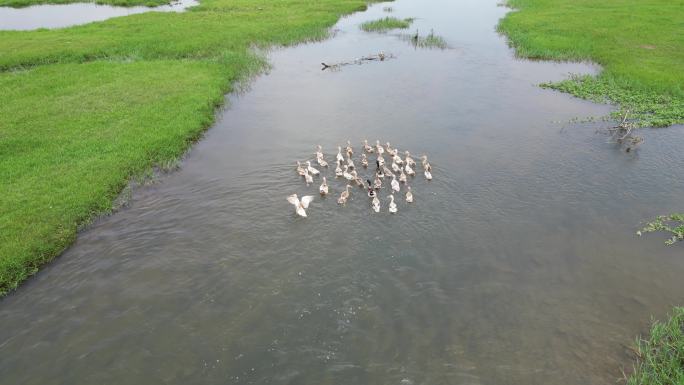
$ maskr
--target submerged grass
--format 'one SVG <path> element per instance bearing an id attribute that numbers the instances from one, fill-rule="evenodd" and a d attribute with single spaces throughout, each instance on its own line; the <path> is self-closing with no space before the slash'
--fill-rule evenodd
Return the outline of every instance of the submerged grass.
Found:
<path id="1" fill-rule="evenodd" d="M 429 34 L 425 36 L 421 36 L 417 30 L 415 34 L 409 35 L 401 35 L 402 39 L 408 42 L 417 48 L 431 48 L 444 49 L 448 48 L 448 44 L 444 38 L 436 34 L 431 30 Z"/>
<path id="2" fill-rule="evenodd" d="M 665 232 L 670 234 L 672 237 L 664 242 L 668 245 L 672 245 L 677 242 L 684 240 L 684 214 L 676 213 L 663 216 L 658 216 L 655 220 L 650 222 L 641 230 L 636 234 L 641 235 L 642 233 L 659 232 Z"/>
<path id="3" fill-rule="evenodd" d="M 633 373 L 627 378 L 627 385 L 684 385 L 684 307 L 675 307 L 669 319 L 664 322 L 653 322 L 648 339 L 637 339 L 635 352 L 636 360 Z"/>
<path id="4" fill-rule="evenodd" d="M 578 0 L 570 2 L 559 0 L 509 0 L 507 4 L 518 10 L 507 14 L 498 27 L 499 31 L 507 35 L 511 44 L 522 57 L 559 60 L 589 60 L 602 65 L 603 71 L 596 77 L 575 77 L 565 81 L 545 85 L 583 98 L 611 102 L 635 115 L 639 126 L 665 126 L 684 123 L 684 35 L 681 30 L 684 17 L 684 3 L 665 0 L 649 0 L 637 2 L 630 0 Z"/>
<path id="5" fill-rule="evenodd" d="M 377 20 L 369 21 L 362 23 L 360 26 L 361 29 L 367 32 L 383 32 L 388 31 L 394 29 L 405 29 L 409 28 L 413 20 L 412 18 L 400 19 L 393 17 L 386 17 Z"/>
<path id="6" fill-rule="evenodd" d="M 321 0 L 314 2 L 295 0 L 202 0 L 200 6 L 183 13 L 151 13 L 128 16 L 66 29 L 0 32 L 0 180 L 0 295 L 11 290 L 70 245 L 79 227 L 94 217 L 112 210 L 114 200 L 132 177 L 146 175 L 153 166 L 173 163 L 213 121 L 215 108 L 224 101 L 223 94 L 232 89 L 243 79 L 263 67 L 265 60 L 253 54 L 253 48 L 292 44 L 305 40 L 322 38 L 341 15 L 365 8 L 366 2 L 357 0 Z"/>

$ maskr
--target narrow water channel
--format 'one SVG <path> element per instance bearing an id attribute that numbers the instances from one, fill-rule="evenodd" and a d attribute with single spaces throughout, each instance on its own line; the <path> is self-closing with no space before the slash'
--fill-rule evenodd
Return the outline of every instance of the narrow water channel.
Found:
<path id="1" fill-rule="evenodd" d="M 0 383 L 5 384 L 388 384 L 587 385 L 614 384 L 622 366 L 631 364 L 626 348 L 637 334 L 646 332 L 651 315 L 663 316 L 684 294 L 684 258 L 681 247 L 666 247 L 658 234 L 640 238 L 634 235 L 642 220 L 680 208 L 684 181 L 681 128 L 643 131 L 647 141 L 637 153 L 626 154 L 595 132 L 599 124 L 569 124 L 572 118 L 607 114 L 609 108 L 536 87 L 537 83 L 597 70 L 587 65 L 518 60 L 493 28 L 506 11 L 493 0 L 399 0 L 341 19 L 333 39 L 270 52 L 271 72 L 256 79 L 246 93 L 230 96 L 230 106 L 185 159 L 182 169 L 134 192 L 130 206 L 82 231 L 74 246 L 15 292 L 0 301 Z M 340 208 L 332 198 L 315 200 L 306 219 L 296 217 L 285 196 L 316 192 L 317 185 L 307 188 L 295 172 L 294 161 L 310 158 L 319 143 L 330 158 L 349 139 L 358 148 L 362 139 L 390 141 L 396 147 L 430 155 L 434 181 L 414 185 L 415 204 L 400 204 L 398 214 L 373 214 L 362 191 L 353 189 L 350 203 Z M 417 49 L 395 35 L 360 32 L 360 22 L 385 16 L 388 4 L 396 17 L 417 17 L 411 32 L 432 30 L 448 42 L 450 49 Z M 321 72 L 319 63 L 342 61 L 381 51 L 395 55 L 395 59 Z M 341 181 L 330 185 L 339 194 Z"/>

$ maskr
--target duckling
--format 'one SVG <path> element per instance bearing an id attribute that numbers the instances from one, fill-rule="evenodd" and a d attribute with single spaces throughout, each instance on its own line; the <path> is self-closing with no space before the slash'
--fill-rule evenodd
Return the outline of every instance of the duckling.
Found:
<path id="1" fill-rule="evenodd" d="M 348 157 L 351 157 L 353 154 L 353 150 L 351 144 L 351 143 L 348 139 L 347 143 L 346 152 Z"/>
<path id="2" fill-rule="evenodd" d="M 346 179 L 350 181 L 354 179 L 354 176 L 350 173 L 349 172 L 349 165 L 346 165 L 344 166 L 343 177 Z"/>
<path id="3" fill-rule="evenodd" d="M 368 160 L 365 153 L 362 153 L 361 156 L 361 163 L 364 168 L 367 168 L 368 166 Z"/>
<path id="4" fill-rule="evenodd" d="M 338 152 L 336 156 L 336 160 L 343 163 L 344 159 L 341 153 L 341 148 L 342 147 L 338 146 Z"/>
<path id="5" fill-rule="evenodd" d="M 323 179 L 322 183 L 319 188 L 320 195 L 324 196 L 328 194 L 329 190 L 329 188 L 327 182 L 326 177 L 323 177 Z"/>
<path id="6" fill-rule="evenodd" d="M 303 217 L 307 217 L 305 209 L 307 209 L 311 201 L 313 201 L 313 196 L 304 196 L 300 199 L 298 199 L 297 194 L 293 194 L 287 197 L 287 201 L 295 206 L 295 212 L 299 215 Z"/>
<path id="7" fill-rule="evenodd" d="M 376 177 L 373 184 L 374 189 L 381 189 L 382 187 L 382 181 L 377 175 Z"/>
<path id="8" fill-rule="evenodd" d="M 397 163 L 393 161 L 391 165 L 392 171 L 395 173 L 399 172 L 401 169 Z"/>
<path id="9" fill-rule="evenodd" d="M 388 208 L 390 213 L 394 213 L 398 212 L 396 203 L 394 201 L 394 197 L 392 193 L 389 197 L 390 201 L 389 208 Z"/>
<path id="10" fill-rule="evenodd" d="M 310 173 L 309 173 L 307 169 L 305 169 L 305 176 L 304 174 L 306 185 L 308 186 L 313 183 L 313 178 Z"/>
<path id="11" fill-rule="evenodd" d="M 380 210 L 380 201 L 376 195 L 372 200 L 372 208 L 374 212 L 378 213 Z"/>
<path id="12" fill-rule="evenodd" d="M 373 187 L 371 181 L 368 179 L 366 180 L 367 184 L 367 193 L 368 197 L 373 198 L 377 196 L 376 192 Z"/>
<path id="13" fill-rule="evenodd" d="M 373 148 L 369 145 L 367 139 L 364 139 L 364 150 L 368 153 L 372 153 L 374 152 Z"/>
<path id="14" fill-rule="evenodd" d="M 393 162 L 401 166 L 404 164 L 404 160 L 398 155 L 393 155 Z"/>
<path id="15" fill-rule="evenodd" d="M 317 169 L 311 166 L 311 162 L 310 161 L 306 161 L 307 167 L 307 171 L 313 175 L 314 176 L 318 175 L 321 173 Z"/>
<path id="16" fill-rule="evenodd" d="M 407 163 L 404 168 L 406 172 L 406 174 L 410 176 L 414 176 L 415 174 L 415 172 L 408 163 Z"/>
<path id="17" fill-rule="evenodd" d="M 407 190 L 405 197 L 407 203 L 412 203 L 413 201 L 413 196 L 410 185 L 409 187 L 408 185 Z"/>
<path id="18" fill-rule="evenodd" d="M 296 167 L 297 173 L 301 176 L 305 176 L 306 172 L 306 170 L 301 164 L 298 160 L 297 162 L 297 169 Z"/>
<path id="19" fill-rule="evenodd" d="M 400 169 L 400 173 L 399 180 L 400 182 L 405 183 L 407 182 L 407 178 L 406 173 L 405 175 L 403 168 L 401 171 Z"/>
<path id="20" fill-rule="evenodd" d="M 351 185 L 348 184 L 345 188 L 345 189 L 341 194 L 338 200 L 338 204 L 346 204 L 347 201 L 350 195 L 350 191 L 349 190 L 351 186 Z"/>
<path id="21" fill-rule="evenodd" d="M 347 165 L 348 165 L 350 170 L 356 169 L 353 161 L 351 157 L 349 155 L 347 158 Z"/>
<path id="22" fill-rule="evenodd" d="M 400 191 L 400 187 L 399 183 L 396 179 L 396 175 L 392 174 L 392 178 L 391 185 L 392 190 L 399 192 Z"/>
<path id="23" fill-rule="evenodd" d="M 405 151 L 405 160 L 406 164 L 412 167 L 416 165 L 416 163 L 410 155 L 409 151 Z"/>
<path id="24" fill-rule="evenodd" d="M 381 166 L 380 165 L 379 161 L 376 160 L 376 177 L 385 179 L 384 178 L 384 176 L 385 176 Z"/>
<path id="25" fill-rule="evenodd" d="M 379 156 L 383 154 L 384 153 L 384 149 L 380 144 L 379 140 L 376 140 L 376 151 L 378 155 Z"/>
<path id="26" fill-rule="evenodd" d="M 341 164 L 339 160 L 337 160 L 337 165 L 335 171 L 335 173 L 336 177 L 340 177 L 343 176 L 343 172 L 341 168 Z"/>

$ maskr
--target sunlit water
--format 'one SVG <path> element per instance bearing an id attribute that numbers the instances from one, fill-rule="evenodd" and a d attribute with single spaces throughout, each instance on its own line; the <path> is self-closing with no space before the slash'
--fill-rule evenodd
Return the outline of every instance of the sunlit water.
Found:
<path id="1" fill-rule="evenodd" d="M 30 30 L 42 28 L 60 28 L 105 20 L 110 18 L 124 16 L 153 11 L 158 12 L 182 12 L 187 8 L 198 4 L 197 0 L 179 0 L 167 5 L 152 7 L 139 6 L 129 7 L 103 5 L 91 3 L 52 4 L 38 5 L 22 8 L 0 7 L 0 30 Z"/>
<path id="2" fill-rule="evenodd" d="M 334 39 L 271 52 L 272 72 L 255 80 L 250 91 L 230 98 L 230 106 L 188 156 L 181 170 L 164 177 L 156 184 L 135 190 L 130 206 L 88 228 L 65 254 L 0 303 L 0 381 L 4 384 L 401 384 L 614 384 L 622 367 L 632 365 L 626 348 L 637 334 L 646 332 L 651 315 L 662 316 L 684 295 L 684 257 L 681 246 L 664 247 L 664 235 L 634 236 L 642 220 L 681 208 L 684 183 L 681 128 L 642 131 L 647 141 L 637 153 L 621 152 L 591 125 L 565 123 L 574 117 L 601 116 L 610 109 L 534 86 L 539 82 L 564 78 L 568 72 L 592 72 L 590 66 L 517 60 L 493 27 L 506 11 L 493 1 L 401 0 L 391 4 L 397 17 L 418 17 L 410 32 L 433 30 L 447 39 L 449 50 L 416 50 L 393 34 L 366 34 L 357 29 L 361 21 L 384 16 L 382 4 L 339 21 Z M 434 168 L 434 180 L 428 184 L 419 177 L 413 182 L 416 201 L 411 207 L 400 201 L 397 215 L 386 213 L 372 214 L 366 196 L 356 188 L 345 208 L 334 203 L 343 183 L 331 181 L 336 196 L 313 202 L 307 219 L 298 218 L 284 198 L 291 193 L 316 194 L 318 183 L 308 189 L 294 171 L 294 161 L 311 158 L 316 144 L 322 144 L 330 162 L 338 146 L 350 138 L 358 149 L 361 139 L 388 141 L 417 155 L 427 153 Z M 382 51 L 396 55 L 395 60 L 345 67 L 338 72 L 320 71 L 320 62 L 342 61 Z"/>

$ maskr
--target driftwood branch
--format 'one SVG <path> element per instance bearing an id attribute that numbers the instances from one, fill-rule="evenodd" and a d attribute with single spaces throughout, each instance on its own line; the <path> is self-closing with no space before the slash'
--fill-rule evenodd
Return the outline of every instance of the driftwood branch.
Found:
<path id="1" fill-rule="evenodd" d="M 372 55 L 364 56 L 353 60 L 334 63 L 329 63 L 321 62 L 322 70 L 331 69 L 329 70 L 334 70 L 338 69 L 343 66 L 352 65 L 356 64 L 357 65 L 373 61 L 384 61 L 395 57 L 391 54 L 386 54 L 382 52 Z"/>

